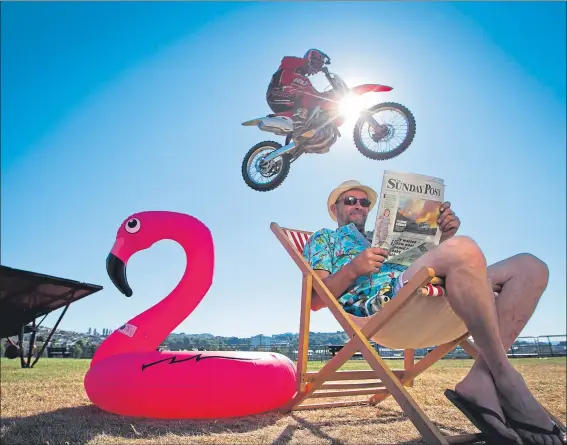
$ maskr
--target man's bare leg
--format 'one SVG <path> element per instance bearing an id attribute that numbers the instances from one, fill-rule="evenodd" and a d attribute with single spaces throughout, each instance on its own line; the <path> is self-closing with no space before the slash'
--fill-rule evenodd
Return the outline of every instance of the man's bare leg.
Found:
<path id="1" fill-rule="evenodd" d="M 505 319 L 516 316 L 510 305 L 511 292 L 501 293 L 501 305 L 507 308 L 499 318 L 484 256 L 474 241 L 466 237 L 454 237 L 420 258 L 404 274 L 404 279 L 409 279 L 413 273 L 423 266 L 433 267 L 439 276 L 445 277 L 448 301 L 457 315 L 461 317 L 474 338 L 482 358 L 472 374 L 472 382 L 489 378 L 489 382 L 482 382 L 490 388 L 481 394 L 476 391 L 476 403 L 491 409 L 504 417 L 499 403 L 519 415 L 514 419 L 551 429 L 551 423 L 545 412 L 529 391 L 522 377 L 511 365 L 506 355 L 509 345 L 503 345 L 499 324 L 511 325 Z M 513 438 L 518 436 L 490 415 L 484 418 L 505 436 Z M 519 323 L 512 328 L 505 331 L 507 339 L 517 336 Z M 547 436 L 542 444 L 560 444 L 561 442 L 548 441 L 552 438 Z M 522 313 L 529 315 L 535 306 L 530 311 L 522 306 Z M 498 389 L 498 393 L 494 389 L 491 394 L 490 387 Z"/>
<path id="2" fill-rule="evenodd" d="M 539 300 L 547 285 L 548 277 L 548 270 L 546 265 L 534 256 L 527 254 L 520 254 L 497 263 L 488 267 L 488 275 L 491 282 L 503 287 L 495 301 L 498 317 L 500 334 L 504 348 L 508 350 L 521 332 L 534 312 Z M 541 409 L 519 412 L 513 407 L 506 404 L 506 400 L 500 400 L 492 379 L 489 368 L 482 355 L 475 362 L 471 370 L 463 380 L 457 384 L 455 390 L 465 398 L 500 413 L 500 404 L 504 404 L 509 412 L 513 413 L 513 419 L 541 426 L 551 431 L 552 424 L 548 416 Z M 558 439 L 520 431 L 520 436 L 528 443 L 550 444 L 559 443 Z M 493 425 L 496 420 L 489 416 L 485 419 Z"/>

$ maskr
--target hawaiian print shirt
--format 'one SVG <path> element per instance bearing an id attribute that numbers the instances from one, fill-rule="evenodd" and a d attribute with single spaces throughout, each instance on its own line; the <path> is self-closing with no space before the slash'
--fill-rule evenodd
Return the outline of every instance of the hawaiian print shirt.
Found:
<path id="1" fill-rule="evenodd" d="M 348 263 L 362 251 L 368 247 L 372 238 L 372 232 L 366 232 L 364 237 L 352 223 L 336 230 L 322 229 L 312 234 L 304 248 L 303 254 L 306 260 L 314 270 L 324 270 L 332 274 L 336 273 L 339 269 Z M 398 277 L 407 267 L 395 264 L 384 264 L 379 272 L 357 278 L 353 284 L 338 299 L 346 312 L 356 316 L 363 317 L 369 316 L 379 311 L 387 301 L 394 297 Z"/>

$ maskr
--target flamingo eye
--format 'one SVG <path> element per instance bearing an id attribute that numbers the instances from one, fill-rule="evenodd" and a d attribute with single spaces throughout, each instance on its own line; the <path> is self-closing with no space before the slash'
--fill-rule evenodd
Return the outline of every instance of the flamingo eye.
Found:
<path id="1" fill-rule="evenodd" d="M 141 225 L 140 221 L 136 218 L 131 218 L 126 222 L 125 227 L 124 225 L 125 229 L 128 233 L 135 233 L 139 231 L 141 227 Z"/>

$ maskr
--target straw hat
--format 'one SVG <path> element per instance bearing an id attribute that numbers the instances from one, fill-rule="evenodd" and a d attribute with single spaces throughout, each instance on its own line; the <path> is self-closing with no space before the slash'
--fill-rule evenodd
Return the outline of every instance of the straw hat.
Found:
<path id="1" fill-rule="evenodd" d="M 328 200 L 328 211 L 331 218 L 335 221 L 337 221 L 335 216 L 331 210 L 331 205 L 335 204 L 340 195 L 349 190 L 356 189 L 362 190 L 367 194 L 368 198 L 371 202 L 369 209 L 370 212 L 378 200 L 378 195 L 371 187 L 363 185 L 359 182 L 355 180 L 347 180 L 341 184 L 330 193 Z"/>

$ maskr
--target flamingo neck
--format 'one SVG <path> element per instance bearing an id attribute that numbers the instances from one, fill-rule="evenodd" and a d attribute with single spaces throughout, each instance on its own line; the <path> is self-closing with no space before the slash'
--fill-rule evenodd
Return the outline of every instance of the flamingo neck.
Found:
<path id="1" fill-rule="evenodd" d="M 129 326 L 124 331 L 124 326 L 115 331 L 98 348 L 90 366 L 105 357 L 119 353 L 150 351 L 155 351 L 170 333 L 184 320 L 189 316 L 202 300 L 208 291 L 212 283 L 214 267 L 214 252 L 211 234 L 204 226 L 197 227 L 192 226 L 177 231 L 177 235 L 166 238 L 178 242 L 182 247 L 186 256 L 186 267 L 183 275 L 176 287 L 162 300 L 130 320 L 124 325 Z M 123 332 L 133 333 L 133 335 L 127 335 Z"/>
<path id="2" fill-rule="evenodd" d="M 200 233 L 193 227 L 177 230 L 177 236 L 171 238 L 182 246 L 186 256 L 186 267 L 183 275 L 179 282 L 170 294 L 152 307 L 132 319 L 129 323 L 137 327 L 145 337 L 145 343 L 148 349 L 155 350 L 180 323 L 189 316 L 202 300 L 208 291 L 212 283 L 214 263 L 211 234 Z"/>

